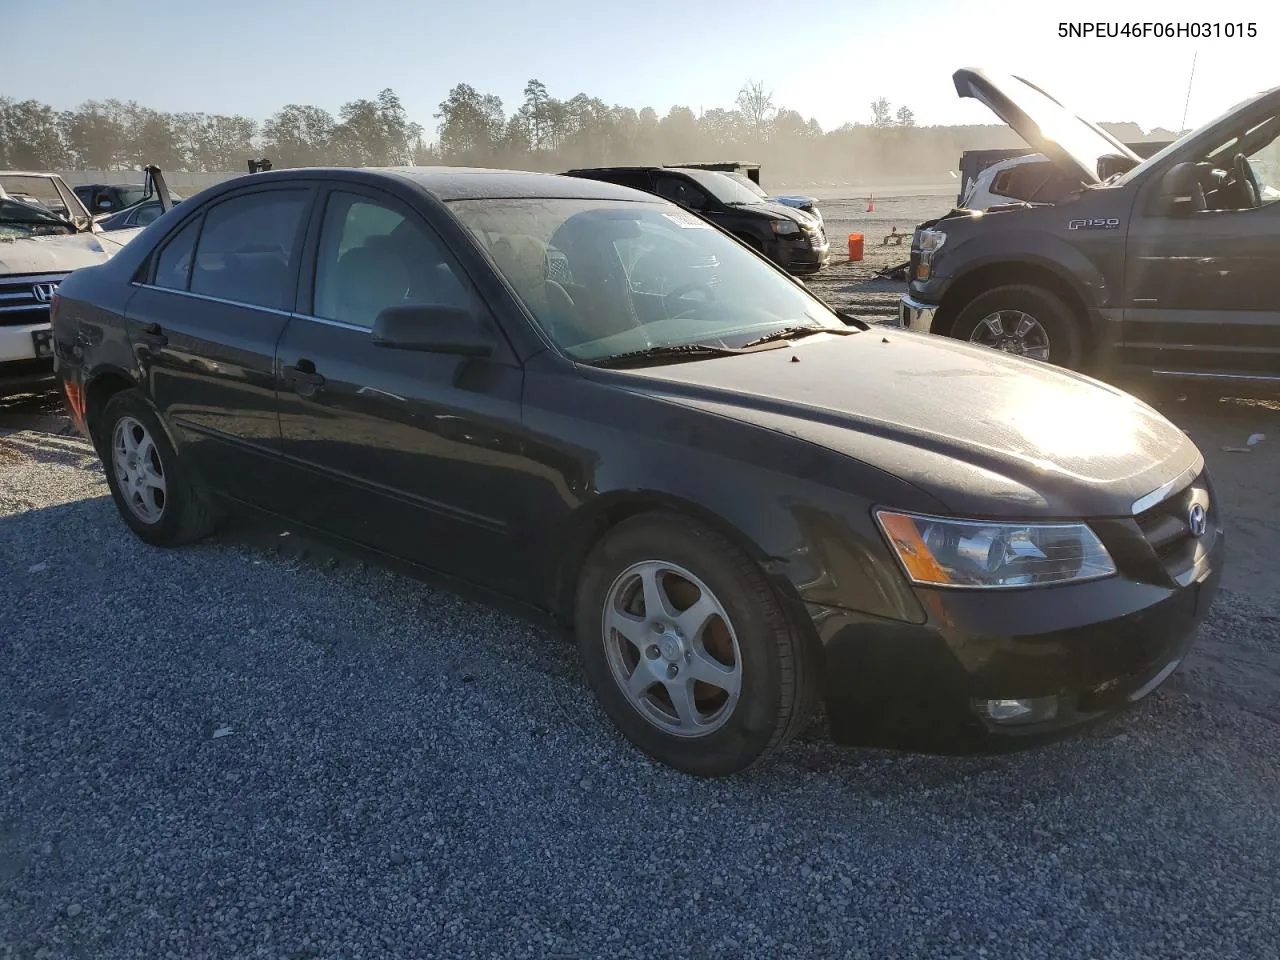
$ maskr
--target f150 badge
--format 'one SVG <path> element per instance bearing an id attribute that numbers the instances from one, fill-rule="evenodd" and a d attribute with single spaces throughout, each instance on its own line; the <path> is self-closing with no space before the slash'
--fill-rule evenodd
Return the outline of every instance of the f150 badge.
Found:
<path id="1" fill-rule="evenodd" d="M 1070 230 L 1109 230 L 1118 229 L 1120 222 L 1118 218 L 1095 218 L 1093 219 L 1073 219 L 1068 222 L 1067 227 Z"/>

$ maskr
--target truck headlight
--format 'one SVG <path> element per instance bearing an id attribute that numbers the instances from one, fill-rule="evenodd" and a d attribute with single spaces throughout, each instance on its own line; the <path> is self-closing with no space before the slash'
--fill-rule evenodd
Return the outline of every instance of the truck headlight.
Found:
<path id="1" fill-rule="evenodd" d="M 1007 588 L 1086 581 L 1114 575 L 1116 570 L 1113 560 L 1094 532 L 1085 523 L 1054 523 L 1034 524 L 961 520 L 883 511 L 874 514 L 883 534 L 911 580 L 919 585 L 964 588 Z"/>
<path id="2" fill-rule="evenodd" d="M 771 226 L 775 234 L 782 236 L 791 236 L 799 234 L 801 230 L 800 226 L 794 221 L 790 220 L 776 220 L 771 222 Z"/>
<path id="3" fill-rule="evenodd" d="M 918 230 L 918 246 L 920 253 L 920 257 L 916 267 L 915 280 L 928 280 L 932 273 L 933 262 L 937 253 L 942 247 L 946 240 L 946 232 L 930 229 Z"/>

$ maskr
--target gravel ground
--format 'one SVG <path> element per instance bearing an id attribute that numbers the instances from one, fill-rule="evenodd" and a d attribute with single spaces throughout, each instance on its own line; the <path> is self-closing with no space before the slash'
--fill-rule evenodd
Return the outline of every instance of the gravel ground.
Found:
<path id="1" fill-rule="evenodd" d="M 92 448 L 63 429 L 52 403 L 0 411 L 0 609 L 0 958 L 204 957 L 1087 958 L 1256 958 L 1276 955 L 1280 789 L 1280 604 L 1275 591 L 1222 593 L 1194 656 L 1170 683 L 1129 714 L 1049 749 L 998 758 L 944 759 L 834 747 L 816 728 L 773 760 L 732 781 L 699 782 L 646 761 L 616 735 L 582 683 L 568 643 L 454 593 L 331 554 L 267 524 L 239 522 L 211 543 L 172 552 L 145 547 L 118 521 Z"/>

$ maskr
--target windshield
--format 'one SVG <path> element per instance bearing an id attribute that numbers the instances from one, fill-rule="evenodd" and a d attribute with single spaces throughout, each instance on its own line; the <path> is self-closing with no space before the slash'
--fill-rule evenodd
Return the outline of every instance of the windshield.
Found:
<path id="1" fill-rule="evenodd" d="M 143 186 L 121 186 L 116 188 L 120 198 L 119 208 L 129 207 L 141 202 L 146 196 Z"/>
<path id="2" fill-rule="evenodd" d="M 34 204 L 66 217 L 69 212 L 66 204 L 56 188 L 54 181 L 48 177 L 23 175 L 0 175 L 0 187 L 10 198 Z"/>
<path id="3" fill-rule="evenodd" d="M 1198 129 L 1182 136 L 1128 171 L 1117 180 L 1116 184 L 1126 184 L 1140 177 L 1149 169 L 1161 164 L 1173 152 L 1179 150 L 1189 136 L 1200 135 L 1229 122 L 1237 115 L 1261 98 L 1259 97 L 1233 107 Z"/>
<path id="4" fill-rule="evenodd" d="M 0 199 L 0 240 L 9 240 L 20 239 L 34 236 L 67 235 L 75 232 L 74 227 L 39 205 L 15 199 Z"/>
<path id="5" fill-rule="evenodd" d="M 759 198 L 767 198 L 768 194 L 759 185 L 743 174 L 737 173 L 730 173 L 726 175 L 736 182 L 740 184 Z"/>
<path id="6" fill-rule="evenodd" d="M 764 195 L 742 186 L 733 175 L 720 172 L 691 169 L 681 170 L 723 204 L 758 204 Z"/>
<path id="7" fill-rule="evenodd" d="M 825 305 L 721 231 L 672 204 L 542 198 L 451 201 L 451 210 L 479 241 L 545 332 L 568 356 L 588 362 L 635 351 L 695 343 L 734 348 L 787 327 L 805 326 L 850 329 Z"/>

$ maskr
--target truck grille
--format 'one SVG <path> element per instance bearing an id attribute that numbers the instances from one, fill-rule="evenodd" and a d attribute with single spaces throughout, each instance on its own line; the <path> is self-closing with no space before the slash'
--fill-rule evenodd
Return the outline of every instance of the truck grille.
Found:
<path id="1" fill-rule="evenodd" d="M 41 298 L 37 291 L 45 292 L 61 282 L 68 274 L 61 273 L 0 277 L 0 326 L 16 326 L 47 323 L 49 319 L 49 303 Z"/>

